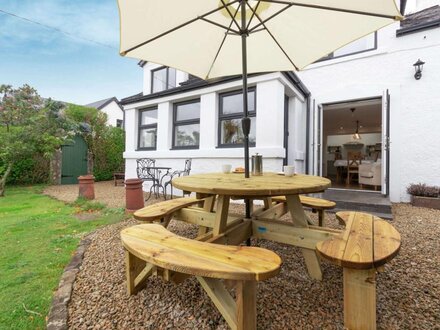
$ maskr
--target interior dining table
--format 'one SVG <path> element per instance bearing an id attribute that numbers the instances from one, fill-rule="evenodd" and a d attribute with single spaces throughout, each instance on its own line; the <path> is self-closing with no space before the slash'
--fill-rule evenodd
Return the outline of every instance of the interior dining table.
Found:
<path id="1" fill-rule="evenodd" d="M 309 275 L 315 279 L 322 280 L 322 273 L 318 256 L 315 249 L 318 242 L 339 234 L 339 230 L 314 226 L 305 212 L 299 198 L 299 194 L 305 194 L 321 192 L 330 187 L 330 180 L 323 177 L 299 174 L 289 177 L 276 173 L 265 173 L 259 176 L 251 176 L 247 178 L 242 173 L 208 173 L 176 178 L 172 180 L 172 186 L 187 192 L 194 192 L 198 198 L 204 198 L 204 204 L 199 208 L 181 210 L 175 214 L 175 219 L 200 225 L 199 235 L 197 239 L 221 244 L 238 245 L 251 238 L 265 239 L 298 247 L 302 252 Z M 229 208 L 231 199 L 263 200 L 262 205 L 254 208 L 250 219 L 241 216 L 237 216 L 231 213 Z M 275 196 L 286 196 L 286 203 L 275 203 L 270 199 Z M 291 214 L 288 220 L 280 219 L 287 213 Z"/>

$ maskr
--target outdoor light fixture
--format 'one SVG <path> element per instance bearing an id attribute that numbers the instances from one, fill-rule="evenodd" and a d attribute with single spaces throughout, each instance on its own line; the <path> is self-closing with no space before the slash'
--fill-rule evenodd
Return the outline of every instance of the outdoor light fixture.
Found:
<path id="1" fill-rule="evenodd" d="M 359 140 L 361 139 L 361 136 L 359 134 L 359 122 L 357 119 L 356 124 L 356 131 L 353 135 L 352 137 L 354 138 L 352 139 Z"/>
<path id="2" fill-rule="evenodd" d="M 416 80 L 419 80 L 422 76 L 423 65 L 426 63 L 424 62 L 419 59 L 417 59 L 419 60 L 415 63 L 413 65 L 415 69 L 415 74 L 414 76 Z"/>

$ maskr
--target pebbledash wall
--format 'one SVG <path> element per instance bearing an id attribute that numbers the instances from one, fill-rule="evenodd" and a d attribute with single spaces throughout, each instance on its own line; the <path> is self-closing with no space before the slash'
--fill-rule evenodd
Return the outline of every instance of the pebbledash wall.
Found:
<path id="1" fill-rule="evenodd" d="M 243 147 L 226 148 L 218 146 L 219 94 L 224 92 L 242 90 L 242 80 L 238 78 L 228 82 L 170 95 L 165 95 L 142 101 L 127 104 L 127 100 L 122 100 L 125 113 L 126 133 L 126 149 L 124 156 L 126 163 L 126 178 L 136 178 L 136 158 L 156 158 L 156 166 L 165 166 L 183 170 L 185 159 L 192 158 L 192 174 L 208 172 L 221 172 L 221 164 L 230 164 L 234 167 L 243 166 Z M 301 133 L 306 125 L 306 119 L 307 99 L 284 74 L 278 72 L 253 76 L 248 79 L 249 87 L 256 87 L 256 146 L 250 149 L 250 155 L 258 152 L 264 156 L 264 171 L 281 171 L 286 154 L 284 146 L 284 125 L 285 97 L 288 96 L 289 126 L 291 132 L 289 139 L 289 163 L 295 165 L 298 172 L 305 172 L 305 134 Z M 173 103 L 200 98 L 200 145 L 198 149 L 178 150 L 172 150 L 173 118 Z M 139 109 L 157 105 L 158 109 L 157 138 L 157 150 L 137 151 L 138 133 Z M 144 86 L 143 95 L 150 95 L 151 70 L 160 66 L 152 63 L 148 63 L 143 66 L 144 74 Z M 177 71 L 177 86 L 188 79 L 188 75 L 182 72 Z M 144 189 L 148 188 L 146 182 Z"/>
<path id="2" fill-rule="evenodd" d="M 440 185 L 440 31 L 438 27 L 396 37 L 396 32 L 401 26 L 397 23 L 378 31 L 377 50 L 315 63 L 297 74 L 310 91 L 317 104 L 322 104 L 381 96 L 388 90 L 391 98 L 390 103 L 390 198 L 391 202 L 410 201 L 405 188 L 411 183 L 423 182 L 432 185 Z M 419 59 L 425 62 L 421 80 L 415 80 L 413 64 Z"/>

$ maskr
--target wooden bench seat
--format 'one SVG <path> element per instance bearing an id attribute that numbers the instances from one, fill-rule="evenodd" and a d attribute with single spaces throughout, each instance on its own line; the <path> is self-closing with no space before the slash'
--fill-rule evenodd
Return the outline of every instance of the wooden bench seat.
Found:
<path id="1" fill-rule="evenodd" d="M 300 201 L 303 206 L 312 208 L 313 212 L 318 212 L 319 222 L 319 227 L 324 225 L 325 210 L 331 209 L 335 208 L 336 204 L 335 202 L 319 198 L 312 197 L 303 195 L 299 195 Z M 286 202 L 286 196 L 277 196 L 272 198 L 272 201 L 279 203 Z"/>
<path id="2" fill-rule="evenodd" d="M 133 215 L 135 219 L 145 222 L 151 222 L 160 221 L 166 228 L 171 218 L 173 213 L 181 209 L 198 203 L 203 202 L 203 199 L 194 198 L 190 197 L 185 197 L 165 201 L 150 205 L 139 210 L 135 211 Z"/>
<path id="3" fill-rule="evenodd" d="M 345 327 L 349 329 L 376 329 L 376 286 L 375 282 L 376 270 L 396 256 L 400 248 L 401 240 L 399 232 L 388 222 L 370 214 L 359 212 L 340 212 L 337 217 L 344 220 L 347 229 L 341 234 L 330 238 L 317 244 L 316 249 L 322 257 L 337 265 L 343 267 L 344 275 L 344 319 Z"/>
<path id="4" fill-rule="evenodd" d="M 280 269 L 281 261 L 280 257 L 272 251 L 256 247 L 234 246 L 228 246 L 197 241 L 175 235 L 159 224 L 142 224 L 124 229 L 121 233 L 121 239 L 126 255 L 126 270 L 128 291 L 130 295 L 141 288 L 145 283 L 146 279 L 153 271 L 154 267 L 196 276 L 200 283 L 229 324 L 234 329 L 256 329 L 256 282 L 270 278 L 278 274 Z M 220 279 L 232 280 L 236 287 L 236 297 L 235 301 L 223 285 Z"/>

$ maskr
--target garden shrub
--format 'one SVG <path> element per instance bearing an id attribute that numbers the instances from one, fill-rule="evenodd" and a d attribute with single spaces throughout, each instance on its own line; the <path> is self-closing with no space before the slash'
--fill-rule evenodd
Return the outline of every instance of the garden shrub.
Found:
<path id="1" fill-rule="evenodd" d="M 428 186 L 425 184 L 419 183 L 417 184 L 413 184 L 409 185 L 407 189 L 407 193 L 414 196 L 429 197 L 439 197 L 440 192 L 440 188 L 435 186 Z"/>
<path id="2" fill-rule="evenodd" d="M 49 180 L 49 173 L 48 169 L 50 166 L 50 161 L 41 154 L 35 154 L 33 157 L 29 158 L 22 159 L 15 162 L 10 174 L 7 178 L 7 184 L 16 185 L 27 185 L 32 184 L 47 183 Z M 0 164 L 0 168 L 3 166 Z"/>
<path id="3" fill-rule="evenodd" d="M 104 131 L 100 139 L 99 143 L 95 143 L 94 158 L 94 167 L 93 172 L 96 181 L 112 180 L 113 176 L 113 172 L 120 171 L 124 163 L 123 154 L 125 147 L 125 137 L 124 132 L 121 128 L 113 127 L 108 127 L 108 129 Z"/>

